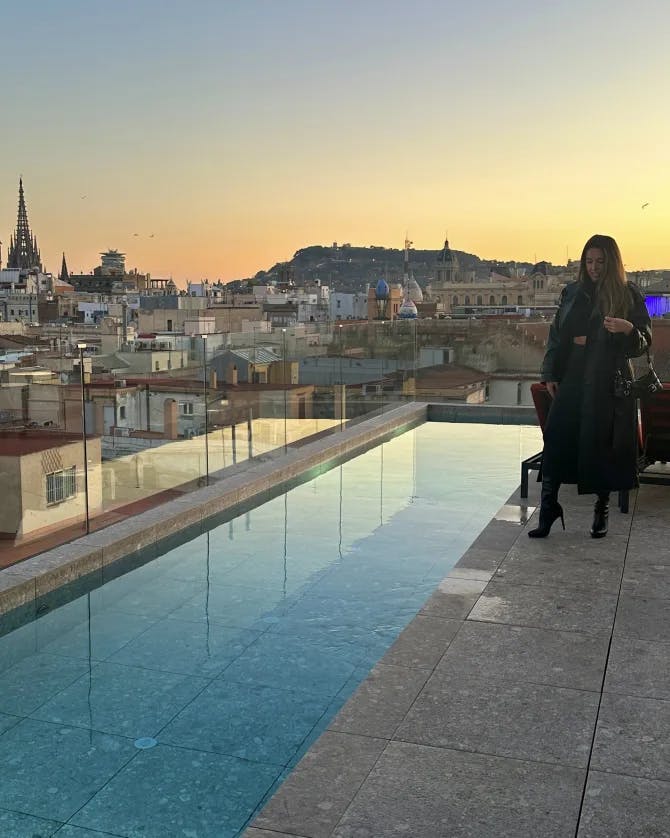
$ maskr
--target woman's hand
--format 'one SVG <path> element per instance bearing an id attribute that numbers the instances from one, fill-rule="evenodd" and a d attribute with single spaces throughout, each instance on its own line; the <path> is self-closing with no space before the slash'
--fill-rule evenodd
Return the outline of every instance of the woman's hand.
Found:
<path id="1" fill-rule="evenodd" d="M 545 384 L 546 388 L 550 395 L 552 399 L 556 396 L 558 389 L 558 383 L 553 381 L 546 381 Z"/>
<path id="2" fill-rule="evenodd" d="M 611 333 L 622 333 L 626 335 L 630 334 L 634 328 L 633 323 L 625 319 L 606 316 L 604 319 L 604 326 L 607 331 Z"/>

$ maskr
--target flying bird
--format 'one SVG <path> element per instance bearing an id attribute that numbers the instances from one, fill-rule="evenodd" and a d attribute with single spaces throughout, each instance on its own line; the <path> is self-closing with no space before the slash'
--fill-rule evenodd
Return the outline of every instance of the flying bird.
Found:
<path id="1" fill-rule="evenodd" d="M 138 237 L 140 235 L 137 233 L 138 232 L 134 233 L 133 234 L 134 237 Z"/>
<path id="2" fill-rule="evenodd" d="M 87 197 L 87 195 L 83 195 L 79 197 L 81 197 L 81 199 L 86 199 Z"/>
<path id="3" fill-rule="evenodd" d="M 649 204 L 649 202 L 644 202 L 646 203 L 642 204 L 641 209 L 642 209 L 646 208 Z"/>
<path id="4" fill-rule="evenodd" d="M 153 233 L 148 237 L 153 238 L 154 236 L 154 234 Z"/>

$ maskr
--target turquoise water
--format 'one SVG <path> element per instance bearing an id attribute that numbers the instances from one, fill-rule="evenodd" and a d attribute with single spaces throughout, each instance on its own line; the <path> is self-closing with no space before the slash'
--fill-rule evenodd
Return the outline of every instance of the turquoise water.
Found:
<path id="1" fill-rule="evenodd" d="M 177 547 L 0 639 L 0 765 L 4 767 L 0 793 L 0 834 L 14 838 L 118 836 L 152 838 L 238 836 L 252 815 L 292 768 L 484 526 L 519 484 L 519 461 L 541 447 L 538 428 L 427 423 Z"/>

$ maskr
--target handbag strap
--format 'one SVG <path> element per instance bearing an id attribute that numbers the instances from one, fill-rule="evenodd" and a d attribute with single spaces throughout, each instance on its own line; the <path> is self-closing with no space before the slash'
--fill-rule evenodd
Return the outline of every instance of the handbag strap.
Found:
<path id="1" fill-rule="evenodd" d="M 648 343 L 645 347 L 645 351 L 647 360 L 648 368 L 653 371 L 653 356 L 650 352 Z"/>

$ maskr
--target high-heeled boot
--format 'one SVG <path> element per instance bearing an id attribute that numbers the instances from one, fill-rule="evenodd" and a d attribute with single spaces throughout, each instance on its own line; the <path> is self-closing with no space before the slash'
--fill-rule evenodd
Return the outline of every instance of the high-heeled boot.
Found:
<path id="1" fill-rule="evenodd" d="M 606 536 L 608 531 L 609 495 L 609 493 L 599 493 L 594 508 L 594 514 L 593 521 L 590 533 L 593 538 L 601 538 Z"/>
<path id="2" fill-rule="evenodd" d="M 563 510 L 557 499 L 560 484 L 544 476 L 542 483 L 541 494 L 541 501 L 539 515 L 539 523 L 538 527 L 528 532 L 529 538 L 543 538 L 548 535 L 555 520 L 560 518 L 564 530 L 565 528 Z"/>

